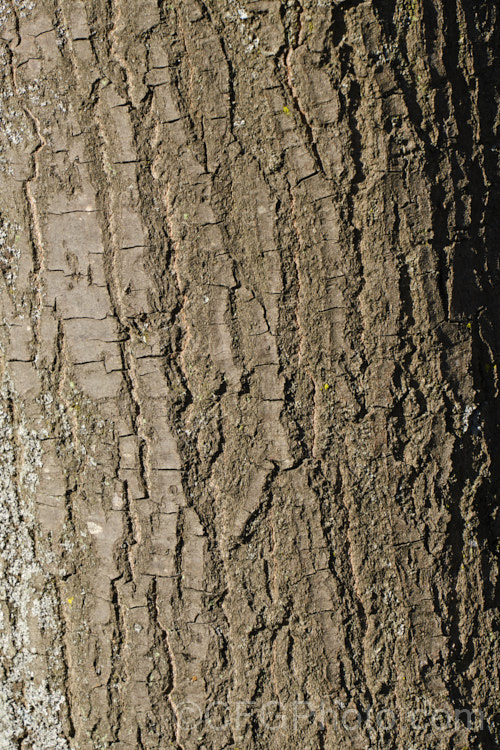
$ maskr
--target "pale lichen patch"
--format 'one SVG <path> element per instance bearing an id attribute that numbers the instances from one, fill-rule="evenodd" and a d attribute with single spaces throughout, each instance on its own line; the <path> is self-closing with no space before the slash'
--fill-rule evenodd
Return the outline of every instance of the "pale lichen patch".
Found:
<path id="1" fill-rule="evenodd" d="M 65 698 L 57 679 L 51 677 L 49 673 L 60 669 L 61 664 L 54 664 L 54 659 L 62 660 L 61 649 L 56 647 L 59 628 L 56 599 L 48 573 L 44 569 L 43 552 L 36 543 L 36 521 L 34 507 L 39 471 L 42 464 L 42 449 L 37 434 L 26 426 L 16 395 L 7 375 L 4 374 L 1 390 L 0 417 L 0 566 L 3 574 L 0 581 L 0 662 L 2 673 L 0 692 L 0 748 L 16 747 L 21 737 L 33 750 L 62 749 L 69 747 L 63 735 L 60 719 L 60 710 Z M 43 640 L 43 633 L 50 630 L 51 642 L 55 644 L 52 655 L 40 653 L 40 644 Z M 44 662 L 47 664 L 45 677 L 41 668 Z"/>

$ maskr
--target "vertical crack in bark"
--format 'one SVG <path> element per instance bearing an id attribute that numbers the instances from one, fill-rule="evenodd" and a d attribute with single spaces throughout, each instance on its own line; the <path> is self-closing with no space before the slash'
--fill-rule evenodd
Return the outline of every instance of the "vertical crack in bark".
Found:
<path id="1" fill-rule="evenodd" d="M 185 750 L 181 742 L 181 735 L 182 725 L 176 705 L 172 698 L 172 694 L 176 686 L 176 667 L 172 657 L 173 649 L 169 639 L 168 631 L 163 628 L 161 624 L 161 619 L 158 602 L 157 585 L 157 579 L 153 576 L 150 592 L 150 616 L 158 638 L 159 644 L 163 645 L 168 663 L 169 671 L 169 675 L 162 689 L 173 714 L 175 726 L 174 731 L 175 739 L 177 750 Z M 176 551 L 176 559 L 179 559 L 178 549 Z M 157 710 L 160 710 L 161 706 L 160 704 Z M 178 579 L 181 577 L 179 572 Z"/>
<path id="2" fill-rule="evenodd" d="M 122 577 L 110 581 L 111 589 L 111 602 L 113 610 L 114 620 L 113 635 L 111 643 L 111 668 L 107 684 L 107 695 L 109 719 L 114 741 L 119 741 L 123 713 L 125 709 L 121 694 L 122 683 L 126 680 L 123 655 L 123 647 L 125 639 L 125 630 L 122 605 L 120 604 L 119 583 Z"/>
<path id="3" fill-rule="evenodd" d="M 40 169 L 39 164 L 40 154 L 46 146 L 46 141 L 41 131 L 40 122 L 27 105 L 23 103 L 22 108 L 27 117 L 32 124 L 38 142 L 30 155 L 32 163 L 31 175 L 23 182 L 23 186 L 29 219 L 29 228 L 33 258 L 33 272 L 34 308 L 32 312 L 34 345 L 39 349 L 39 340 L 41 308 L 43 303 L 42 275 L 44 256 L 44 251 L 38 207 L 33 191 L 32 186 L 39 181 Z M 9 46 L 13 88 L 21 103 L 26 99 L 19 92 L 16 77 L 16 67 L 13 61 L 13 51 Z M 14 3 L 11 5 L 16 21 L 18 44 L 22 41 L 19 32 L 19 21 Z"/>
<path id="4" fill-rule="evenodd" d="M 294 53 L 301 41 L 302 35 L 302 18 L 304 11 L 303 7 L 299 1 L 299 20 L 298 25 L 299 27 L 294 36 L 290 31 L 284 17 L 286 12 L 284 3 L 280 3 L 280 11 L 285 31 L 286 41 L 285 45 L 279 50 L 275 58 L 277 63 L 281 62 L 285 72 L 285 76 L 284 80 L 305 133 L 306 138 L 320 173 L 326 178 L 326 173 L 307 113 L 301 105 L 300 98 L 294 82 L 293 63 L 293 59 Z"/>

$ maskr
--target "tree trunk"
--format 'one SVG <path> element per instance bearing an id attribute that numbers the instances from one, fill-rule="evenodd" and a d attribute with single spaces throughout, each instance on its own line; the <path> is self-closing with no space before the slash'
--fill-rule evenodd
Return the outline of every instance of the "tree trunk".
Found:
<path id="1" fill-rule="evenodd" d="M 0 195 L 1 340 L 0 611 L 0 748 L 51 749 L 396 748 L 497 748 L 500 742 L 499 615 L 499 439 L 498 141 L 499 18 L 495 3 L 440 0 L 1 0 Z"/>

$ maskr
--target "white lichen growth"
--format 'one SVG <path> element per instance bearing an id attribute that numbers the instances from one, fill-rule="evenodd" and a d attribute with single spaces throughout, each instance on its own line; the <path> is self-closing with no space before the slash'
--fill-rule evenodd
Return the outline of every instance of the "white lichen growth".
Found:
<path id="1" fill-rule="evenodd" d="M 237 24 L 239 33 L 241 34 L 245 43 L 245 52 L 248 53 L 252 52 L 258 49 L 260 41 L 253 33 L 246 22 L 250 23 L 252 19 L 248 12 L 242 7 L 238 0 L 231 0 L 231 3 L 233 10 L 226 14 L 228 19 L 229 20 Z"/>
<path id="2" fill-rule="evenodd" d="M 13 15 L 13 9 L 14 7 L 19 18 L 24 18 L 29 16 L 31 12 L 35 7 L 35 0 L 13 0 L 13 3 L 6 0 L 0 0 L 0 29 L 4 28 L 9 22 L 12 23 Z"/>
<path id="3" fill-rule="evenodd" d="M 37 434 L 26 427 L 8 376 L 4 374 L 0 392 L 0 668 L 0 746 L 1 750 L 19 747 L 22 738 L 22 745 L 37 750 L 62 750 L 69 746 L 63 735 L 59 712 L 66 698 L 52 674 L 54 670 L 53 657 L 56 652 L 62 667 L 62 653 L 57 648 L 59 633 L 56 599 L 53 592 L 51 579 L 45 569 L 39 542 L 35 547 L 36 531 L 35 496 L 38 482 L 38 471 L 42 464 L 42 448 Z M 41 638 L 47 637 L 47 653 L 39 653 Z"/>
<path id="4" fill-rule="evenodd" d="M 465 433 L 468 431 L 470 422 L 471 422 L 471 418 L 477 408 L 473 405 L 468 404 L 470 405 L 466 405 L 465 409 L 462 416 L 462 432 Z"/>
<path id="5" fill-rule="evenodd" d="M 0 217 L 0 270 L 3 274 L 6 281 L 9 286 L 13 285 L 17 276 L 18 267 L 20 256 L 20 250 L 16 246 L 16 240 L 17 236 L 20 231 L 20 227 L 15 223 L 13 223 L 6 219 Z"/>

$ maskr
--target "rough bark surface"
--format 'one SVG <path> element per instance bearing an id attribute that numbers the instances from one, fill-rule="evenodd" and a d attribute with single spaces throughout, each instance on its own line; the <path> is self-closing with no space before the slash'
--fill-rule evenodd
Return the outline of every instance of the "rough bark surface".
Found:
<path id="1" fill-rule="evenodd" d="M 499 20 L 495 2 L 458 0 L 0 0 L 0 269 L 1 273 L 0 540 L 0 748 L 50 749 L 395 748 L 497 748 L 500 742 L 499 555 L 499 252 Z M 484 721 L 463 714 L 455 720 L 454 710 L 484 711 Z"/>

